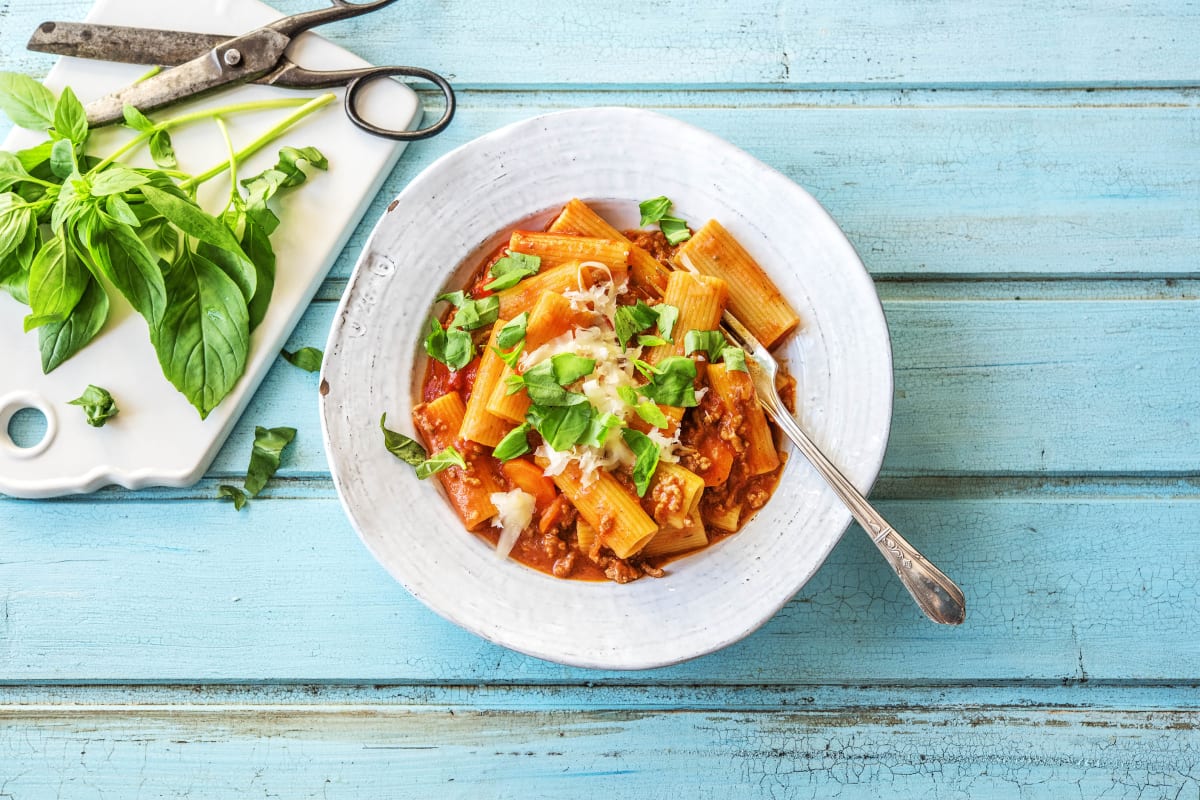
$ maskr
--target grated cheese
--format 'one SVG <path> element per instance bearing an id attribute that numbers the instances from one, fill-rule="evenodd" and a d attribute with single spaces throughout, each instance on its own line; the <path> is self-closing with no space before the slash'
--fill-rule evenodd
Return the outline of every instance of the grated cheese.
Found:
<path id="1" fill-rule="evenodd" d="M 531 524 L 535 507 L 535 499 L 532 495 L 518 488 L 507 492 L 492 493 L 489 498 L 498 511 L 491 524 L 502 529 L 496 548 L 497 554 L 503 558 L 508 557 L 522 532 Z"/>

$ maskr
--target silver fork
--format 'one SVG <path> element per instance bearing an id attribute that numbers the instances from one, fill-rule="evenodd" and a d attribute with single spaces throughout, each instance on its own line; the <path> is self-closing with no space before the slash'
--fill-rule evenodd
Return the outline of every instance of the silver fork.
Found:
<path id="1" fill-rule="evenodd" d="M 964 621 L 966 612 L 963 592 L 953 581 L 927 560 L 885 520 L 813 442 L 783 405 L 775 386 L 778 364 L 770 352 L 727 310 L 723 316 L 722 330 L 732 342 L 746 350 L 747 364 L 760 404 L 823 477 L 847 507 L 892 567 L 909 593 L 928 617 L 936 623 L 956 625 Z"/>

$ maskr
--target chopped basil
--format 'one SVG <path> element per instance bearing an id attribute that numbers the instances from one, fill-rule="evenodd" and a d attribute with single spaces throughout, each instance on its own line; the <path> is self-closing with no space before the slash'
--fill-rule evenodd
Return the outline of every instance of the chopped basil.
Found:
<path id="1" fill-rule="evenodd" d="M 252 448 L 251 458 L 244 484 L 245 489 L 251 498 L 257 496 L 279 468 L 283 451 L 293 440 L 296 434 L 296 428 L 282 427 L 268 429 L 258 426 L 255 430 L 255 437 Z"/>
<path id="2" fill-rule="evenodd" d="M 595 363 L 594 359 L 583 358 L 569 353 L 563 353 L 554 356 L 525 371 L 524 375 L 510 376 L 508 383 L 508 394 L 514 394 L 522 388 L 526 389 L 533 404 L 545 406 L 571 406 L 585 403 L 587 399 L 583 395 L 566 391 L 563 387 L 591 373 L 594 369 Z"/>
<path id="3" fill-rule="evenodd" d="M 633 473 L 633 480 L 639 497 L 644 496 L 657 467 L 660 455 L 660 448 L 645 434 L 633 429 L 626 428 L 621 432 L 626 443 L 633 451 L 636 457 Z"/>
<path id="4" fill-rule="evenodd" d="M 641 219 L 639 225 L 643 227 L 650 224 L 657 222 L 667 214 L 673 202 L 665 196 L 660 196 L 639 203 L 639 210 L 641 214 Z"/>
<path id="5" fill-rule="evenodd" d="M 673 203 L 663 195 L 640 203 L 641 219 L 640 225 L 644 226 L 657 222 L 662 232 L 670 244 L 676 245 L 690 238 L 691 234 L 684 220 L 667 215 Z"/>
<path id="6" fill-rule="evenodd" d="M 323 356 L 322 351 L 316 348 L 310 347 L 304 347 L 294 352 L 289 351 L 285 349 L 281 351 L 282 357 L 290 363 L 300 368 L 309 372 L 318 372 L 321 367 Z"/>
<path id="7" fill-rule="evenodd" d="M 422 463 L 427 458 L 427 453 L 424 447 L 414 440 L 400 433 L 391 430 L 386 427 L 386 412 L 381 416 L 380 428 L 383 433 L 385 446 L 395 457 L 415 467 Z"/>
<path id="8" fill-rule="evenodd" d="M 446 300 L 456 307 L 456 311 L 450 327 L 468 331 L 477 329 L 494 323 L 498 319 L 499 305 L 498 297 L 490 296 L 480 299 L 472 299 L 467 297 L 462 290 L 441 295 L 436 300 Z"/>
<path id="9" fill-rule="evenodd" d="M 526 336 L 529 314 L 526 310 L 502 327 L 497 336 L 497 345 L 501 348 L 510 348 L 523 341 Z"/>
<path id="10" fill-rule="evenodd" d="M 621 419 L 613 414 L 607 413 L 599 417 L 593 417 L 579 442 L 585 445 L 596 447 L 603 447 L 612 431 L 621 428 Z"/>
<path id="11" fill-rule="evenodd" d="M 704 352 L 711 363 L 718 360 L 722 351 L 728 344 L 724 335 L 718 330 L 689 330 L 685 337 L 685 354 L 690 355 L 697 352 Z"/>
<path id="12" fill-rule="evenodd" d="M 697 373 L 696 365 L 690 358 L 679 356 L 671 356 L 652 366 L 641 361 L 634 362 L 636 366 L 649 380 L 647 384 L 639 388 L 640 394 L 662 405 L 677 407 L 693 407 L 697 405 L 694 384 Z"/>
<path id="13" fill-rule="evenodd" d="M 541 436 L 547 445 L 557 451 L 565 451 L 577 444 L 588 433 L 594 414 L 594 409 L 582 395 L 577 395 L 585 401 L 567 406 L 552 406 L 532 405 L 527 414 L 526 419 Z"/>
<path id="14" fill-rule="evenodd" d="M 532 427 L 526 422 L 516 427 L 503 437 L 493 450 L 493 456 L 501 461 L 507 461 L 527 453 L 531 450 L 527 436 Z"/>
<path id="15" fill-rule="evenodd" d="M 657 428 L 664 429 L 668 427 L 669 423 L 666 416 L 656 403 L 648 400 L 634 406 L 635 410 L 639 417 L 652 426 Z"/>
<path id="16" fill-rule="evenodd" d="M 119 409 L 111 395 L 106 389 L 89 384 L 80 397 L 70 401 L 69 404 L 83 407 L 89 425 L 95 427 L 103 427 L 107 420 L 119 414 Z"/>
<path id="17" fill-rule="evenodd" d="M 659 336 L 642 334 L 638 338 L 638 345 L 642 347 L 653 347 L 667 345 L 671 343 L 667 340 Z"/>
<path id="18" fill-rule="evenodd" d="M 658 330 L 660 336 L 673 342 L 673 329 L 678 319 L 680 311 L 678 307 L 665 303 L 661 303 L 653 307 L 657 314 L 658 318 Z"/>
<path id="19" fill-rule="evenodd" d="M 627 386 L 617 386 L 617 395 L 628 405 L 635 406 L 638 404 L 638 396 L 637 392 L 633 387 Z"/>
<path id="20" fill-rule="evenodd" d="M 505 351 L 493 346 L 492 351 L 511 369 L 516 369 L 517 363 L 524 349 L 524 343 L 523 341 L 509 351 Z M 515 392 L 515 390 L 508 393 L 510 394 Z"/>
<path id="21" fill-rule="evenodd" d="M 452 370 L 459 370 L 466 366 L 474 357 L 474 345 L 470 334 L 451 325 L 450 329 L 443 329 L 437 319 L 430 319 L 430 331 L 423 344 L 429 356 L 446 365 Z"/>
<path id="22" fill-rule="evenodd" d="M 466 470 L 467 465 L 463 457 L 452 444 L 419 464 L 415 468 L 417 478 L 423 480 L 454 466 Z"/>
<path id="23" fill-rule="evenodd" d="M 540 268 L 541 259 L 537 256 L 518 253 L 508 250 L 506 256 L 499 259 L 490 269 L 490 275 L 495 279 L 484 286 L 485 291 L 499 291 L 513 287 L 526 277 L 537 274 Z"/>
<path id="24" fill-rule="evenodd" d="M 218 499 L 227 499 L 232 501 L 235 510 L 239 511 L 247 504 L 248 500 L 247 496 L 244 491 L 234 486 L 222 484 L 218 488 Z"/>
<path id="25" fill-rule="evenodd" d="M 664 217 L 659 221 L 660 229 L 669 243 L 673 245 L 679 244 L 691 238 L 691 233 L 685 221 L 675 217 Z"/>
<path id="26" fill-rule="evenodd" d="M 639 300 L 634 306 L 627 305 L 618 307 L 614 317 L 614 325 L 616 333 L 622 347 L 627 347 L 629 341 L 633 336 L 646 330 L 656 324 L 658 317 L 654 309 Z"/>
<path id="27" fill-rule="evenodd" d="M 744 350 L 739 347 L 728 346 L 722 350 L 722 358 L 728 371 L 735 371 L 748 372 L 748 367 L 746 361 L 746 355 Z"/>

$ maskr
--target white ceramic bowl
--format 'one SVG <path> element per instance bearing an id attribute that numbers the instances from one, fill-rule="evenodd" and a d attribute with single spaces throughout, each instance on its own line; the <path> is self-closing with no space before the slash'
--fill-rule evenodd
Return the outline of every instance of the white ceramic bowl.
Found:
<path id="1" fill-rule="evenodd" d="M 534 656 L 575 666 L 633 670 L 667 665 L 717 650 L 750 634 L 784 605 L 816 571 L 848 526 L 850 514 L 799 454 L 791 455 L 775 496 L 739 534 L 669 565 L 666 577 L 623 585 L 559 580 L 495 555 L 491 547 L 463 529 L 434 480 L 423 482 L 384 449 L 378 422 L 385 411 L 392 427 L 412 434 L 411 415 L 426 365 L 421 343 L 434 298 L 446 288 L 458 288 L 484 255 L 515 227 L 545 224 L 570 197 L 583 198 L 622 229 L 637 227 L 637 201 L 664 194 L 674 201 L 674 212 L 696 226 L 715 217 L 751 252 L 797 309 L 803 322 L 780 353 L 799 382 L 797 417 L 858 488 L 867 491 L 880 470 L 890 426 L 892 395 L 891 353 L 886 323 L 870 277 L 836 224 L 811 196 L 778 172 L 708 132 L 657 113 L 623 108 L 593 108 L 550 114 L 514 124 L 470 142 L 440 158 L 410 183 L 377 224 L 356 266 L 333 323 L 322 374 L 322 422 L 333 479 L 350 520 L 369 550 L 411 593 L 441 616 L 491 641 Z"/>

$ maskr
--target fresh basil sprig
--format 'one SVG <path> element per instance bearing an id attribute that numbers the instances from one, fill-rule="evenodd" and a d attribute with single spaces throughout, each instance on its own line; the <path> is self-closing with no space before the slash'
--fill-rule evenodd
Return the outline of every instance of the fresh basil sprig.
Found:
<path id="1" fill-rule="evenodd" d="M 618 306 L 614 319 L 614 326 L 618 339 L 623 347 L 628 347 L 628 342 L 632 337 L 657 325 L 659 333 L 657 337 L 647 336 L 639 337 L 639 346 L 655 346 L 674 342 L 671 338 L 674 326 L 678 319 L 679 309 L 671 304 L 661 303 L 654 306 L 649 306 L 639 300 L 634 305 Z"/>
<path id="2" fill-rule="evenodd" d="M 463 456 L 454 446 L 450 445 L 414 467 L 417 478 L 423 480 L 452 467 L 457 467 L 464 470 L 468 468 Z"/>
<path id="3" fill-rule="evenodd" d="M 282 148 L 277 166 L 243 182 L 247 195 L 233 189 L 225 213 L 210 215 L 196 201 L 196 187 L 227 169 L 235 173 L 237 164 L 300 119 L 331 101 L 333 97 L 274 100 L 193 112 L 154 123 L 132 106 L 124 110 L 126 125 L 136 136 L 104 159 L 85 153 L 90 132 L 83 106 L 69 88 L 57 98 L 28 76 L 0 72 L 0 108 L 21 127 L 46 132 L 49 138 L 40 145 L 13 153 L 0 153 L 0 287 L 30 308 L 25 330 L 37 329 L 43 370 L 48 373 L 83 349 L 103 328 L 110 306 L 106 283 L 120 292 L 146 321 L 163 373 L 205 417 L 229 392 L 247 367 L 250 332 L 264 317 L 274 283 L 275 257 L 268 238 L 279 220 L 266 204 L 279 189 L 301 184 L 307 177 L 301 165 L 322 169 L 328 164 L 313 148 Z M 257 140 L 212 169 L 193 177 L 178 171 L 168 131 L 190 121 L 218 119 L 233 112 L 296 106 L 301 107 Z M 159 169 L 144 169 L 122 164 L 118 158 L 139 145 L 148 145 Z"/>
<path id="4" fill-rule="evenodd" d="M 653 401 L 662 405 L 687 408 L 696 406 L 695 385 L 697 370 L 695 362 L 685 356 L 672 356 L 652 365 L 640 360 L 636 361 L 635 365 L 649 381 L 638 389 L 640 394 Z"/>

